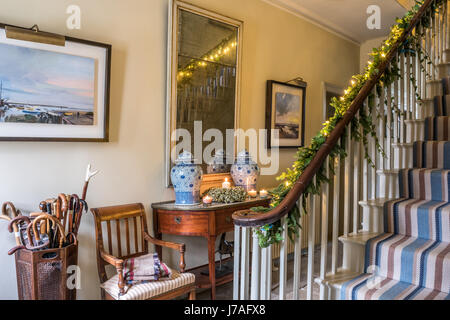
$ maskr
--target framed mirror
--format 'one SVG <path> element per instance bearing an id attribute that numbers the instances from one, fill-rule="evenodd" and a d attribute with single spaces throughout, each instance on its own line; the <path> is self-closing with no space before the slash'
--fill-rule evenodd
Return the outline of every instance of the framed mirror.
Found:
<path id="1" fill-rule="evenodd" d="M 223 149 L 229 157 L 234 157 L 236 143 L 233 137 L 232 148 L 226 141 L 226 129 L 237 129 L 239 123 L 240 79 L 240 72 L 242 40 L 242 22 L 180 1 L 171 1 L 169 12 L 167 97 L 166 170 L 166 185 L 170 187 L 170 172 L 175 156 L 186 148 L 178 147 L 176 130 L 183 129 L 190 134 L 190 142 L 184 141 L 184 147 L 188 146 L 196 161 L 202 167 L 204 174 L 211 170 L 207 168 L 212 159 L 203 155 L 203 151 L 213 142 L 221 144 L 222 148 L 215 148 L 216 151 Z M 220 142 L 204 133 L 210 129 L 214 129 L 222 134 L 224 141 Z M 201 148 L 197 146 L 201 140 Z M 196 140 L 197 147 L 193 147 Z"/>

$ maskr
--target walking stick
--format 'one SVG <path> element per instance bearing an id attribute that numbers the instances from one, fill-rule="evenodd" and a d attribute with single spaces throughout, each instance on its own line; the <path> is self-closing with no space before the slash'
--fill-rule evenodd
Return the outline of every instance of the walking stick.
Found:
<path id="1" fill-rule="evenodd" d="M 85 184 L 84 185 L 81 199 L 84 200 L 86 200 L 87 191 L 90 179 L 94 176 L 99 173 L 99 170 L 91 171 L 91 164 L 88 164 L 86 172 Z"/>

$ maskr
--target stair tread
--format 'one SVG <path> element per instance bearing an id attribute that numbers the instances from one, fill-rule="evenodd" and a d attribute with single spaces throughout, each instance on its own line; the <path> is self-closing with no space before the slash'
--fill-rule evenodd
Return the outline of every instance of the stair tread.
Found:
<path id="1" fill-rule="evenodd" d="M 330 272 L 326 274 L 325 278 L 316 277 L 315 282 L 320 285 L 320 284 L 327 285 L 338 285 L 338 286 L 354 278 L 361 275 L 361 273 L 341 268 L 339 268 L 336 273 L 332 273 Z"/>
<path id="2" fill-rule="evenodd" d="M 397 174 L 399 173 L 401 169 L 379 169 L 375 171 L 377 172 L 375 173 L 380 174 Z"/>
<path id="3" fill-rule="evenodd" d="M 382 206 L 388 201 L 394 200 L 398 198 L 377 198 L 375 199 L 370 199 L 366 201 L 360 201 L 359 204 L 364 205 L 378 206 Z"/>
<path id="4" fill-rule="evenodd" d="M 399 146 L 412 147 L 414 143 L 414 142 L 406 142 L 402 143 L 392 143 L 392 146 L 395 147 Z"/>
<path id="5" fill-rule="evenodd" d="M 341 283 L 337 286 L 339 290 L 339 299 L 367 300 L 428 300 L 446 300 L 450 299 L 450 293 L 435 290 L 405 282 L 383 277 L 375 277 L 371 274 L 361 274 L 353 279 L 345 283 Z"/>
<path id="6" fill-rule="evenodd" d="M 340 236 L 338 239 L 342 242 L 356 243 L 357 244 L 365 245 L 369 239 L 376 237 L 382 233 L 380 233 L 376 232 L 362 231 L 355 234 L 351 234 Z"/>
<path id="7" fill-rule="evenodd" d="M 425 122 L 425 119 L 405 119 L 404 122 L 407 123 L 421 123 Z"/>

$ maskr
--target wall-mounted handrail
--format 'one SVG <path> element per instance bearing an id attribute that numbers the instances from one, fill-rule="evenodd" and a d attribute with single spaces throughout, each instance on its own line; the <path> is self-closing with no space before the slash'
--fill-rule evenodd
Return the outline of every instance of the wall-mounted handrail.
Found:
<path id="1" fill-rule="evenodd" d="M 304 193 L 307 187 L 335 146 L 344 133 L 346 128 L 355 116 L 382 76 L 390 65 L 391 61 L 397 54 L 400 46 L 405 42 L 415 27 L 425 14 L 427 10 L 435 0 L 426 0 L 419 10 L 412 19 L 410 23 L 398 40 L 391 48 L 387 54 L 384 60 L 379 67 L 379 72 L 371 77 L 360 90 L 341 120 L 337 124 L 324 143 L 320 148 L 314 157 L 311 162 L 300 176 L 286 196 L 280 203 L 280 204 L 271 210 L 263 213 L 250 211 L 251 210 L 238 211 L 233 214 L 233 218 L 235 225 L 243 227 L 258 227 L 278 221 L 286 215 L 295 205 L 300 196 Z"/>

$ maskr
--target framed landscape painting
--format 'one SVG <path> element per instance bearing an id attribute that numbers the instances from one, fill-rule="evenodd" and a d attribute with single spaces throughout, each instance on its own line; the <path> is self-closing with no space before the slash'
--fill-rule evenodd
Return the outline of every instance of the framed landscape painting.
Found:
<path id="1" fill-rule="evenodd" d="M 293 148 L 297 148 L 304 145 L 304 132 L 305 110 L 306 89 L 307 85 L 304 81 L 297 84 L 284 83 L 279 81 L 267 80 L 266 105 L 266 129 L 268 130 L 267 143 L 268 148 L 276 147 Z"/>
<path id="2" fill-rule="evenodd" d="M 108 141 L 110 68 L 111 46 L 104 44 L 66 37 L 65 45 L 61 46 L 11 39 L 6 37 L 5 28 L 0 28 L 0 140 L 75 141 L 89 141 L 104 142 Z"/>

